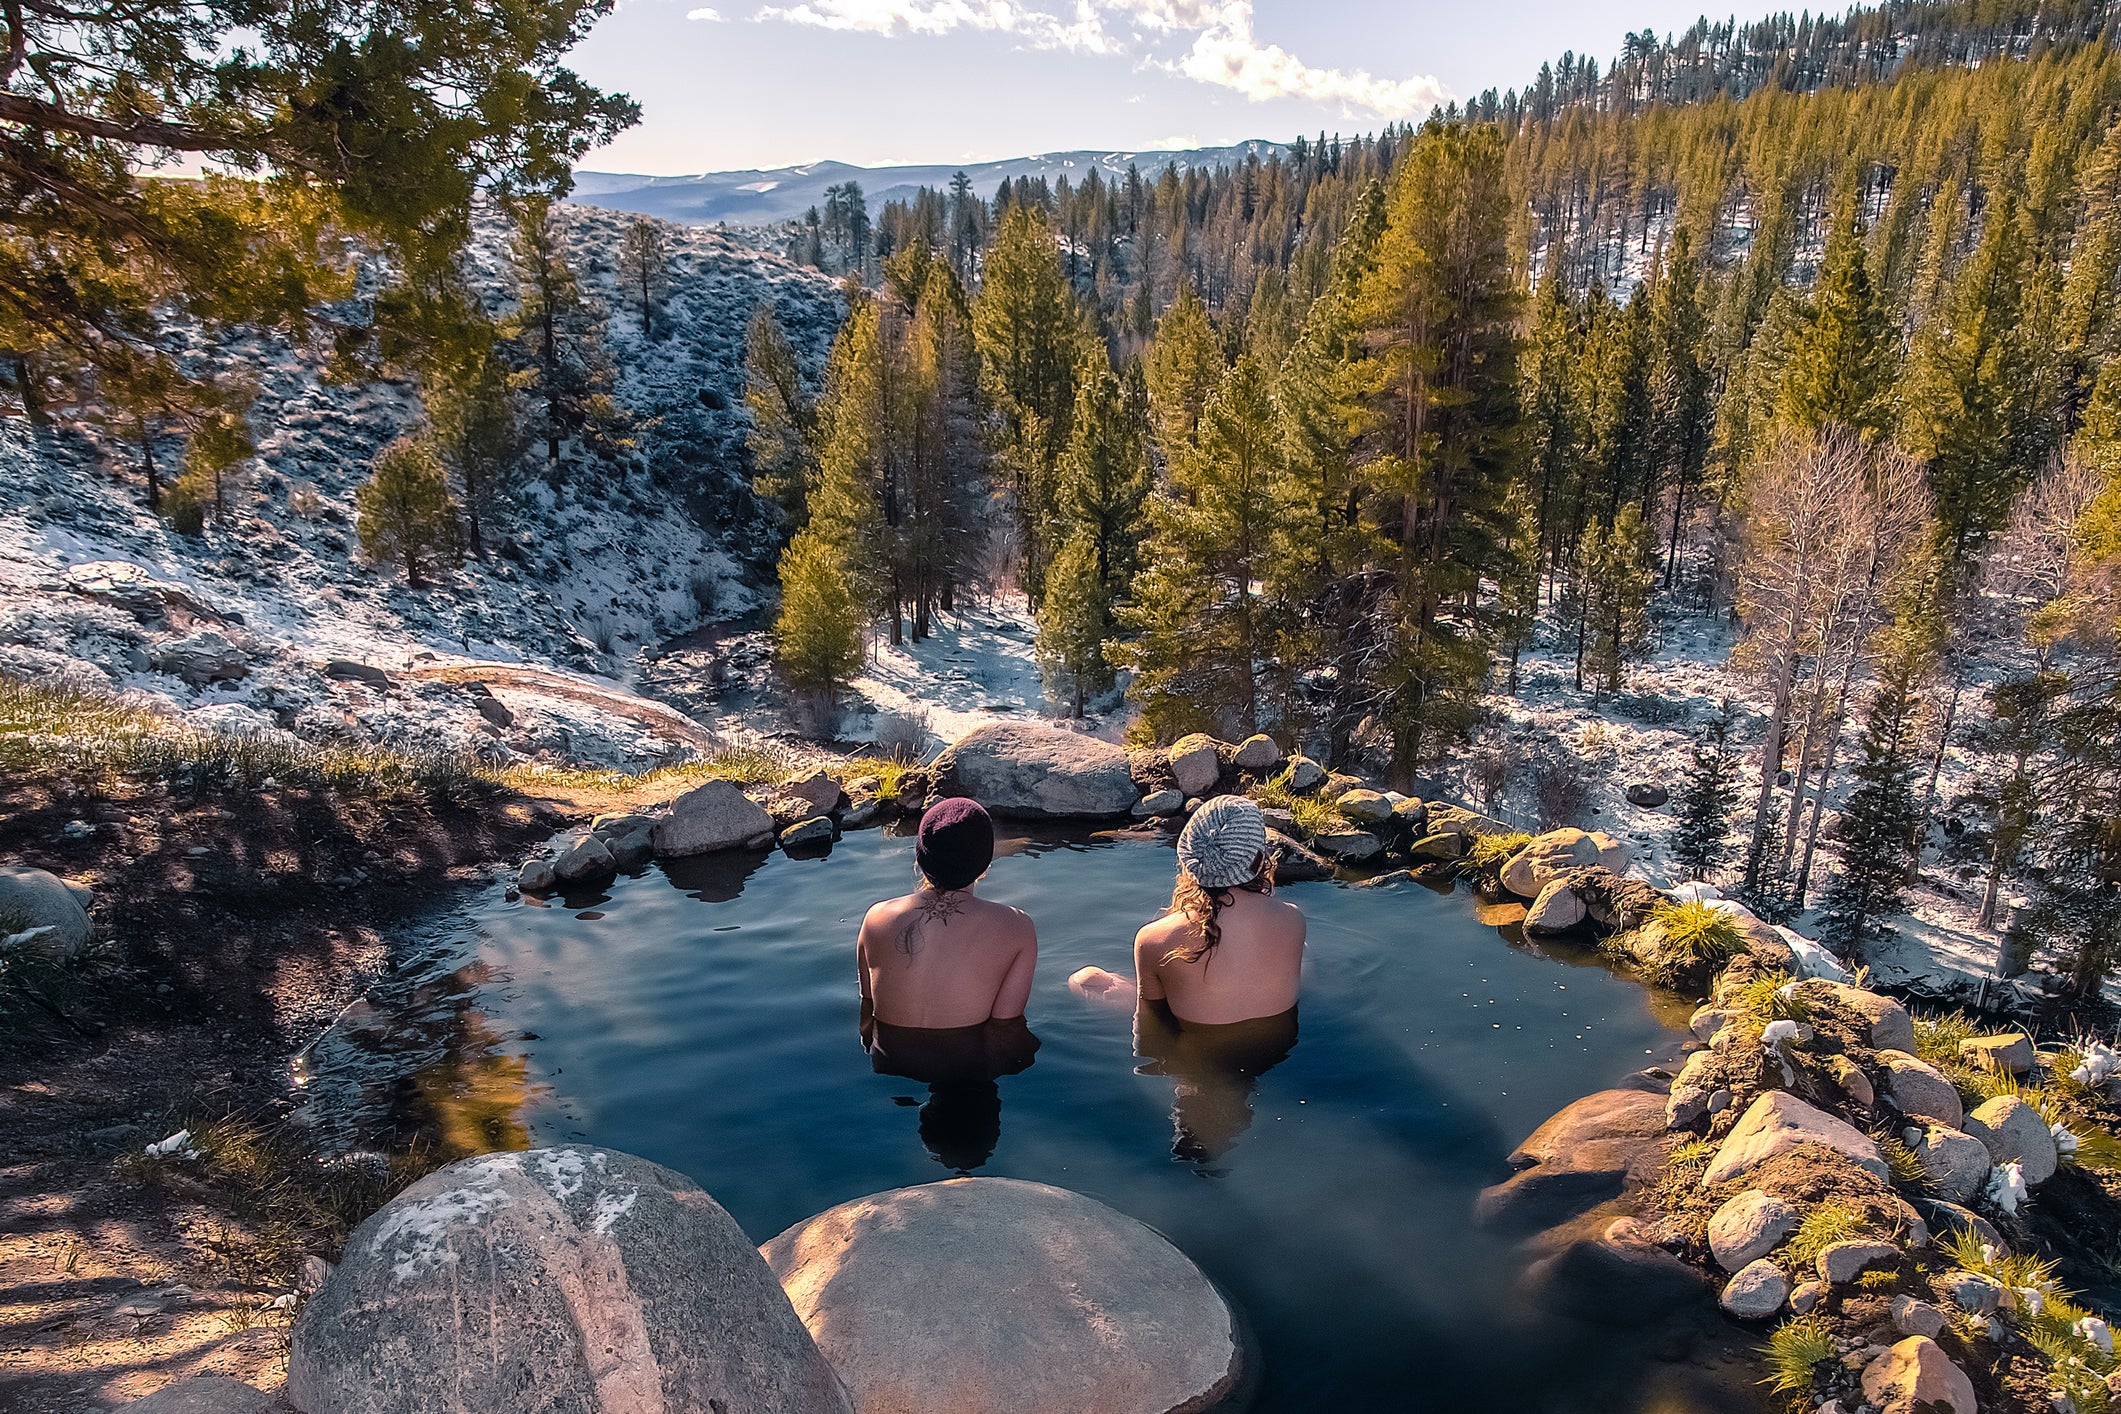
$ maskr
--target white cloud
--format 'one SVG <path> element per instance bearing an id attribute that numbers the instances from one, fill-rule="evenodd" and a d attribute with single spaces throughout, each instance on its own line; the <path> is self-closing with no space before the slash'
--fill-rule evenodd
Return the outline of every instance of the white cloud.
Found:
<path id="1" fill-rule="evenodd" d="M 725 17 L 712 7 L 699 7 L 687 12 L 686 19 L 694 21 L 719 22 L 725 22 Z"/>
<path id="2" fill-rule="evenodd" d="M 1032 0 L 802 0 L 793 6 L 765 5 L 754 19 L 885 36 L 940 36 L 962 29 L 1009 34 L 1035 48 L 1124 57 L 1144 39 L 1138 30 L 1118 35 L 1105 29 L 1108 12 L 1156 37 L 1139 57 L 1145 65 L 1236 92 L 1253 103 L 1293 97 L 1387 118 L 1419 115 L 1450 96 L 1434 77 L 1377 78 L 1365 70 L 1319 69 L 1276 45 L 1260 43 L 1253 31 L 1253 0 L 1075 0 L 1071 8 L 1039 8 Z"/>
<path id="3" fill-rule="evenodd" d="M 1201 144 L 1197 134 L 1180 134 L 1161 138 L 1149 144 L 1149 150 L 1188 151 L 1199 148 Z"/>

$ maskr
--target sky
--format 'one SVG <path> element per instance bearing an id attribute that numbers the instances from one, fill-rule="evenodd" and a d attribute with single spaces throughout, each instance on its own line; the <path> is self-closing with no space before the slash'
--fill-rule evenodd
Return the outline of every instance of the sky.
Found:
<path id="1" fill-rule="evenodd" d="M 1279 0 L 711 0 L 621 0 L 568 59 L 571 67 L 598 86 L 631 94 L 643 107 L 642 123 L 582 162 L 585 169 L 663 175 L 797 165 L 828 158 L 866 166 L 991 160 L 1066 149 L 1129 150 L 1225 145 L 1250 139 L 1370 131 L 1389 121 L 1425 116 L 1435 103 L 1524 85 L 1566 49 L 1609 61 L 1629 31 L 1680 32 L 1702 12 L 1694 0 Z"/>

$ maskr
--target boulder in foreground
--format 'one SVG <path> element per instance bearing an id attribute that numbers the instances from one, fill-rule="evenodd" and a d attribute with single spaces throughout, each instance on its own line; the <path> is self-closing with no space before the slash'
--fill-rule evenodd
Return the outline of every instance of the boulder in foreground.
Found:
<path id="1" fill-rule="evenodd" d="M 654 824 L 651 837 L 657 857 L 683 857 L 738 848 L 764 848 L 772 842 L 776 828 L 771 814 L 729 781 L 711 780 L 676 798 L 667 813 Z"/>
<path id="2" fill-rule="evenodd" d="M 45 870 L 28 867 L 0 866 L 0 935 L 19 929 L 50 928 L 35 939 L 31 946 L 54 956 L 71 957 L 85 948 L 92 938 L 92 923 L 80 896 L 61 879 Z"/>
<path id="3" fill-rule="evenodd" d="M 936 762 L 936 794 L 943 796 L 970 796 L 995 813 L 1034 818 L 1105 818 L 1128 815 L 1139 797 L 1123 748 L 1084 734 L 1033 723 L 995 722 L 978 728 L 949 747 Z"/>
<path id="4" fill-rule="evenodd" d="M 640 1158 L 584 1145 L 463 1159 L 413 1184 L 355 1230 L 340 1264 L 305 1306 L 293 1331 L 286 1392 L 303 1414 L 522 1414 L 609 1414 L 613 1411 L 775 1410 L 796 1414 L 852 1414 L 846 1394 L 742 1230 L 710 1196 L 685 1177 Z"/>
<path id="5" fill-rule="evenodd" d="M 1701 1186 L 1709 1189 L 1742 1175 L 1801 1144 L 1809 1143 L 1836 1151 L 1880 1179 L 1891 1182 L 1891 1173 L 1874 1141 L 1850 1125 L 1785 1091 L 1771 1091 L 1760 1096 L 1740 1117 L 1702 1177 Z"/>
<path id="6" fill-rule="evenodd" d="M 894 1190 L 845 1203 L 784 1232 L 761 1249 L 817 1343 L 841 1374 L 862 1414 L 1082 1414 L 1170 1414 L 1211 1409 L 1237 1388 L 1243 1359 L 1230 1307 L 1199 1269 L 1157 1232 L 1087 1197 L 1047 1185 L 999 1178 L 969 1178 Z"/>

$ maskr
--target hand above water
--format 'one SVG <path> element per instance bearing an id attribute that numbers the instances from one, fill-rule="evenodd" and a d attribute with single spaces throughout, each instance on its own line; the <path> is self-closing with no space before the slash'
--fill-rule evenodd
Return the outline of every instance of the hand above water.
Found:
<path id="1" fill-rule="evenodd" d="M 1132 980 L 1094 966 L 1086 966 L 1071 974 L 1068 980 L 1070 990 L 1089 1000 L 1115 1006 L 1133 1007 L 1136 999 L 1136 987 Z"/>

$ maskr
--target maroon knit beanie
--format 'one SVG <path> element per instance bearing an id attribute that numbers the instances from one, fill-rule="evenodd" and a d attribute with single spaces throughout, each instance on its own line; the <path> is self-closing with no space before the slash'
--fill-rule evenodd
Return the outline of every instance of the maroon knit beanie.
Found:
<path id="1" fill-rule="evenodd" d="M 921 872 L 938 890 L 960 890 L 970 885 L 984 873 L 993 859 L 994 831 L 988 812 L 976 801 L 966 797 L 949 797 L 925 812 L 916 840 L 916 861 Z"/>

